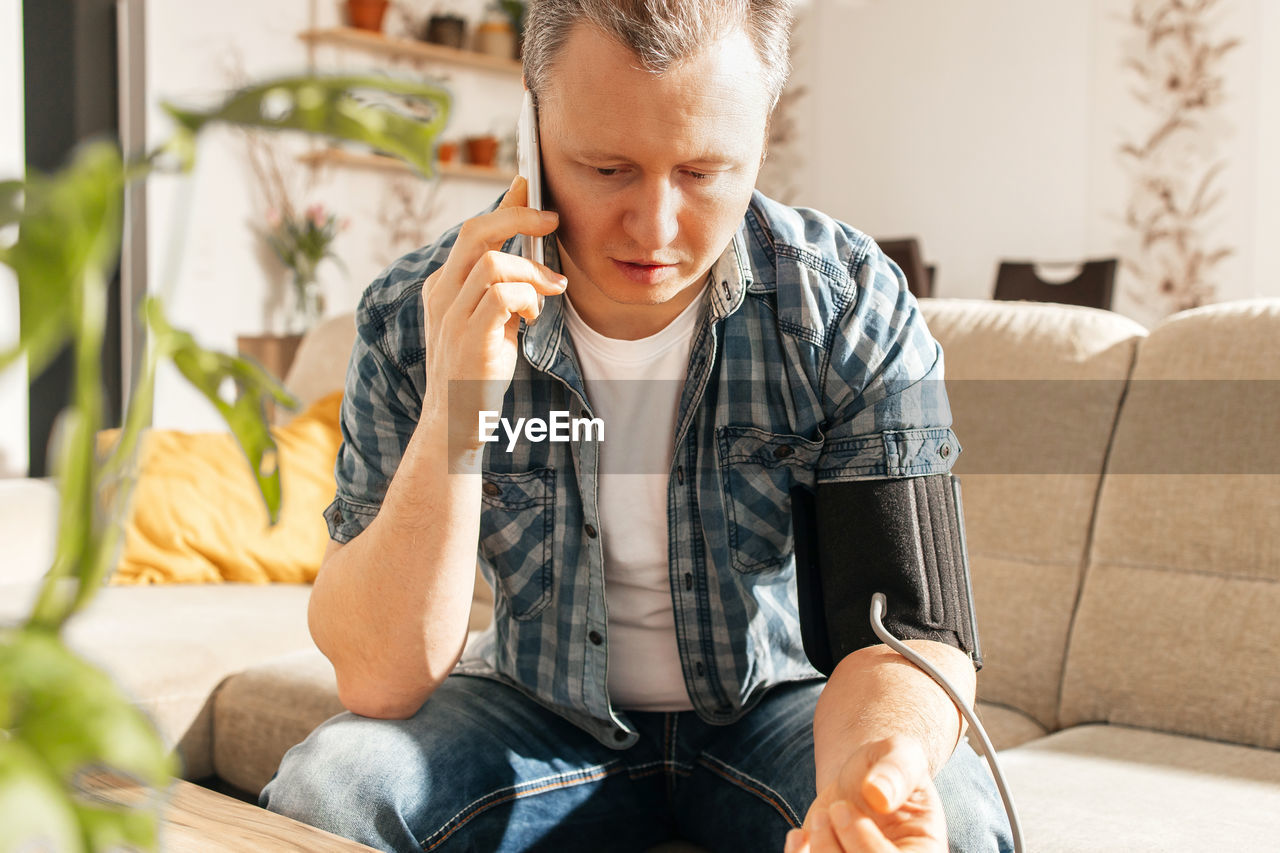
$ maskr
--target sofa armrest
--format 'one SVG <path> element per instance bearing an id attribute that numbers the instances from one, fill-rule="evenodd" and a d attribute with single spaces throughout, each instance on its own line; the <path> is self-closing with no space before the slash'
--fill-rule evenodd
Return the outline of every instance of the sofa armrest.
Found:
<path id="1" fill-rule="evenodd" d="M 55 550 L 58 515 L 58 492 L 52 481 L 44 479 L 17 478 L 13 479 L 0 479 L 0 542 L 4 543 L 4 557 L 0 561 L 0 585 L 33 583 L 44 576 L 52 564 Z"/>

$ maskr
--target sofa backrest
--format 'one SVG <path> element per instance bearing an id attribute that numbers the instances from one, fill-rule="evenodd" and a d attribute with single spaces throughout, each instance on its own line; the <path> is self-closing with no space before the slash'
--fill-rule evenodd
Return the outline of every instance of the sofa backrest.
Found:
<path id="1" fill-rule="evenodd" d="M 985 666 L 978 683 L 981 700 L 1019 710 L 1050 730 L 1056 728 L 1061 674 L 1100 478 L 1126 380 L 1145 328 L 1117 314 L 1093 309 L 1035 303 L 924 299 L 919 302 L 931 331 L 943 347 L 948 394 L 962 451 L 954 469 L 962 484 L 968 549 Z"/>
<path id="2" fill-rule="evenodd" d="M 1124 403 L 1101 493 L 1093 543 L 1067 656 L 1060 713 L 1063 726 L 1100 720 L 1269 748 L 1280 748 L 1280 299 L 1224 303 L 1175 315 L 1153 330 L 1139 348 L 1132 381 Z"/>

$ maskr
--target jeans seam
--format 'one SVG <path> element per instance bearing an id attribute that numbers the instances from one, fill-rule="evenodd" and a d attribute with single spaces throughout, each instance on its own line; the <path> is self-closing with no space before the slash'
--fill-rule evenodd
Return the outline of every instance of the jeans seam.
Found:
<path id="1" fill-rule="evenodd" d="M 676 757 L 676 747 L 678 735 L 678 723 L 679 715 L 672 713 L 671 718 L 671 736 L 668 747 L 667 753 L 664 757 L 664 765 L 668 804 L 674 800 L 676 781 L 675 777 Z"/>
<path id="2" fill-rule="evenodd" d="M 459 829 L 479 814 L 499 804 L 534 795 L 601 780 L 626 768 L 617 762 L 585 768 L 568 773 L 556 774 L 494 791 L 469 803 L 434 832 L 418 844 L 425 851 L 434 850 L 446 841 Z M 443 831 L 444 835 L 433 841 Z"/>
<path id="3" fill-rule="evenodd" d="M 793 828 L 798 828 L 802 821 L 783 796 L 768 785 L 749 775 L 737 770 L 726 763 L 712 756 L 704 754 L 697 759 L 699 764 L 732 784 L 753 795 L 775 808 L 788 824 Z"/>

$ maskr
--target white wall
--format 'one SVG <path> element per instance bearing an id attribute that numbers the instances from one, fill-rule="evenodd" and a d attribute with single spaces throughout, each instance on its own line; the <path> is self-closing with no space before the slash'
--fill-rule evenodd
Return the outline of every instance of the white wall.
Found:
<path id="1" fill-rule="evenodd" d="M 801 35 L 816 53 L 807 69 L 813 127 L 806 192 L 798 201 L 822 209 L 877 237 L 919 235 L 928 260 L 938 264 L 938 288 L 943 295 L 985 296 L 995 273 L 992 243 L 998 238 L 1014 253 L 1038 256 L 1075 256 L 1083 239 L 1088 123 L 1080 121 L 1088 109 L 1088 5 L 1018 0 L 971 0 L 964 2 L 897 0 L 856 5 L 817 0 Z"/>
<path id="2" fill-rule="evenodd" d="M 804 119 L 811 129 L 800 202 L 824 209 L 877 237 L 918 235 L 928 260 L 937 263 L 939 296 L 989 297 L 1000 257 L 1063 260 L 1120 254 L 1126 237 L 1121 218 L 1130 188 L 1116 152 L 1122 139 L 1131 138 L 1144 119 L 1129 93 L 1131 82 L 1122 65 L 1130 0 L 1062 3 L 1058 0 L 868 0 L 862 3 L 817 0 L 806 8 L 797 36 L 810 54 L 797 63 L 797 83 L 809 87 Z M 1244 43 L 1224 60 L 1228 97 L 1220 112 L 1217 154 L 1226 160 L 1224 205 L 1211 224 L 1211 236 L 1237 251 L 1218 270 L 1218 299 L 1280 294 L 1280 163 L 1270 152 L 1280 150 L 1280 7 L 1272 0 L 1225 0 L 1213 26 L 1219 36 L 1242 36 Z M 1149 323 L 1163 312 L 1132 300 L 1123 274 L 1116 309 Z"/>
<path id="3" fill-rule="evenodd" d="M 21 0 L 0 0 L 0 180 L 19 178 L 23 174 L 24 152 L 23 66 Z M 24 360 L 0 374 L 0 477 L 25 475 L 28 467 L 28 440 L 27 436 L 28 390 L 26 365 Z M 0 267 L 0 351 L 6 350 L 18 342 L 19 317 L 16 281 L 7 267 Z M 17 236 L 0 232 L 0 246 Z"/>
<path id="4" fill-rule="evenodd" d="M 203 344 L 232 352 L 236 335 L 282 331 L 286 281 L 282 270 L 266 253 L 251 227 L 262 223 L 266 208 L 248 165 L 242 141 L 233 131 L 213 130 L 203 139 L 194 178 L 154 180 L 148 192 L 150 287 L 158 293 L 170 289 L 169 312 L 174 323 L 193 332 Z M 160 100 L 203 100 L 230 88 L 236 66 L 250 79 L 306 70 L 309 55 L 296 35 L 313 20 L 320 26 L 338 24 L 338 2 L 225 0 L 213 6 L 194 5 L 184 0 L 152 0 L 147 9 L 149 137 L 153 146 L 168 136 L 169 123 L 158 108 Z M 377 171 L 326 168 L 317 174 L 309 191 L 305 189 L 310 171 L 294 162 L 291 155 L 307 148 L 306 140 L 275 137 L 282 161 L 298 188 L 297 207 L 320 201 L 352 223 L 334 245 L 346 269 L 328 262 L 320 268 L 330 313 L 352 310 L 364 288 L 389 262 L 489 204 L 506 186 L 489 180 L 443 178 L 436 185 Z M 425 73 L 446 75 L 456 103 L 446 138 L 485 132 L 513 134 L 522 92 L 518 76 L 437 66 L 424 68 Z M 169 369 L 158 378 L 155 424 L 193 429 L 219 429 L 218 414 Z M 389 66 L 369 54 L 323 47 L 315 53 L 318 70 L 386 70 Z M 396 244 L 388 237 L 388 219 L 412 219 L 420 239 Z M 399 215 L 393 183 L 408 189 L 419 212 Z M 450 5 L 476 21 L 484 7 L 483 0 Z M 405 25 L 392 12 L 385 27 L 391 32 Z M 416 16 L 425 16 L 431 4 L 422 2 Z M 415 70 L 400 63 L 395 69 L 407 74 Z M 176 277 L 163 274 L 176 266 Z"/>
<path id="5" fill-rule="evenodd" d="M 796 202 L 821 208 L 876 236 L 919 235 L 928 260 L 938 265 L 937 290 L 941 296 L 988 297 L 1000 258 L 1070 259 L 1119 254 L 1126 238 L 1120 219 L 1129 188 L 1115 152 L 1139 120 L 1121 64 L 1129 0 L 863 0 L 811 0 L 801 12 L 795 82 L 808 88 L 795 117 L 800 137 Z M 236 334 L 278 330 L 283 281 L 249 228 L 265 213 L 239 144 L 231 133 L 214 132 L 205 140 L 194 180 L 157 182 L 150 192 L 150 279 L 159 290 L 168 256 L 178 259 L 171 315 L 207 344 L 230 350 Z M 1212 227 L 1237 250 L 1221 269 L 1219 298 L 1280 294 L 1280 160 L 1269 153 L 1280 149 L 1280 4 L 1270 0 L 1224 0 L 1216 29 L 1245 39 L 1227 61 L 1228 99 L 1223 108 L 1221 152 L 1230 165 L 1223 178 L 1228 200 Z M 323 0 L 227 0 L 214 6 L 154 0 L 148 5 L 149 97 L 194 98 L 227 89 L 234 56 L 250 78 L 306 67 L 307 53 L 295 34 L 309 23 L 334 24 L 339 3 Z M 349 310 L 377 270 L 411 246 L 390 244 L 384 222 L 396 206 L 385 174 L 327 170 L 300 202 L 321 201 L 354 221 L 336 245 L 348 271 L 329 264 L 323 273 L 332 312 Z M 448 136 L 512 128 L 519 100 L 518 79 L 481 71 L 435 69 L 449 74 L 458 104 Z M 489 203 L 504 188 L 489 182 L 443 179 L 432 216 L 410 215 L 424 241 Z M 156 423 L 216 429 L 217 415 L 173 376 L 161 376 Z M 321 49 L 315 55 L 321 67 L 373 67 L 376 61 L 356 52 Z M 1115 307 L 1147 323 L 1160 316 L 1121 291 Z M 476 19 L 485 0 L 466 0 L 450 6 Z M 155 142 L 168 126 L 153 109 L 149 133 Z M 440 4 L 415 0 L 419 18 Z"/>

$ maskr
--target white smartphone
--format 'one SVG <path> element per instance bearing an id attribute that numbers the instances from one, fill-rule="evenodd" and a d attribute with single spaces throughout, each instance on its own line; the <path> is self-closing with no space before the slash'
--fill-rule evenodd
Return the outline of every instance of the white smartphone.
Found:
<path id="1" fill-rule="evenodd" d="M 539 210 L 543 209 L 540 145 L 537 115 L 532 93 L 526 88 L 518 125 L 517 154 L 518 173 L 526 179 L 528 190 L 527 203 L 529 207 Z M 524 235 L 522 255 L 540 264 L 544 263 L 544 237 Z"/>

